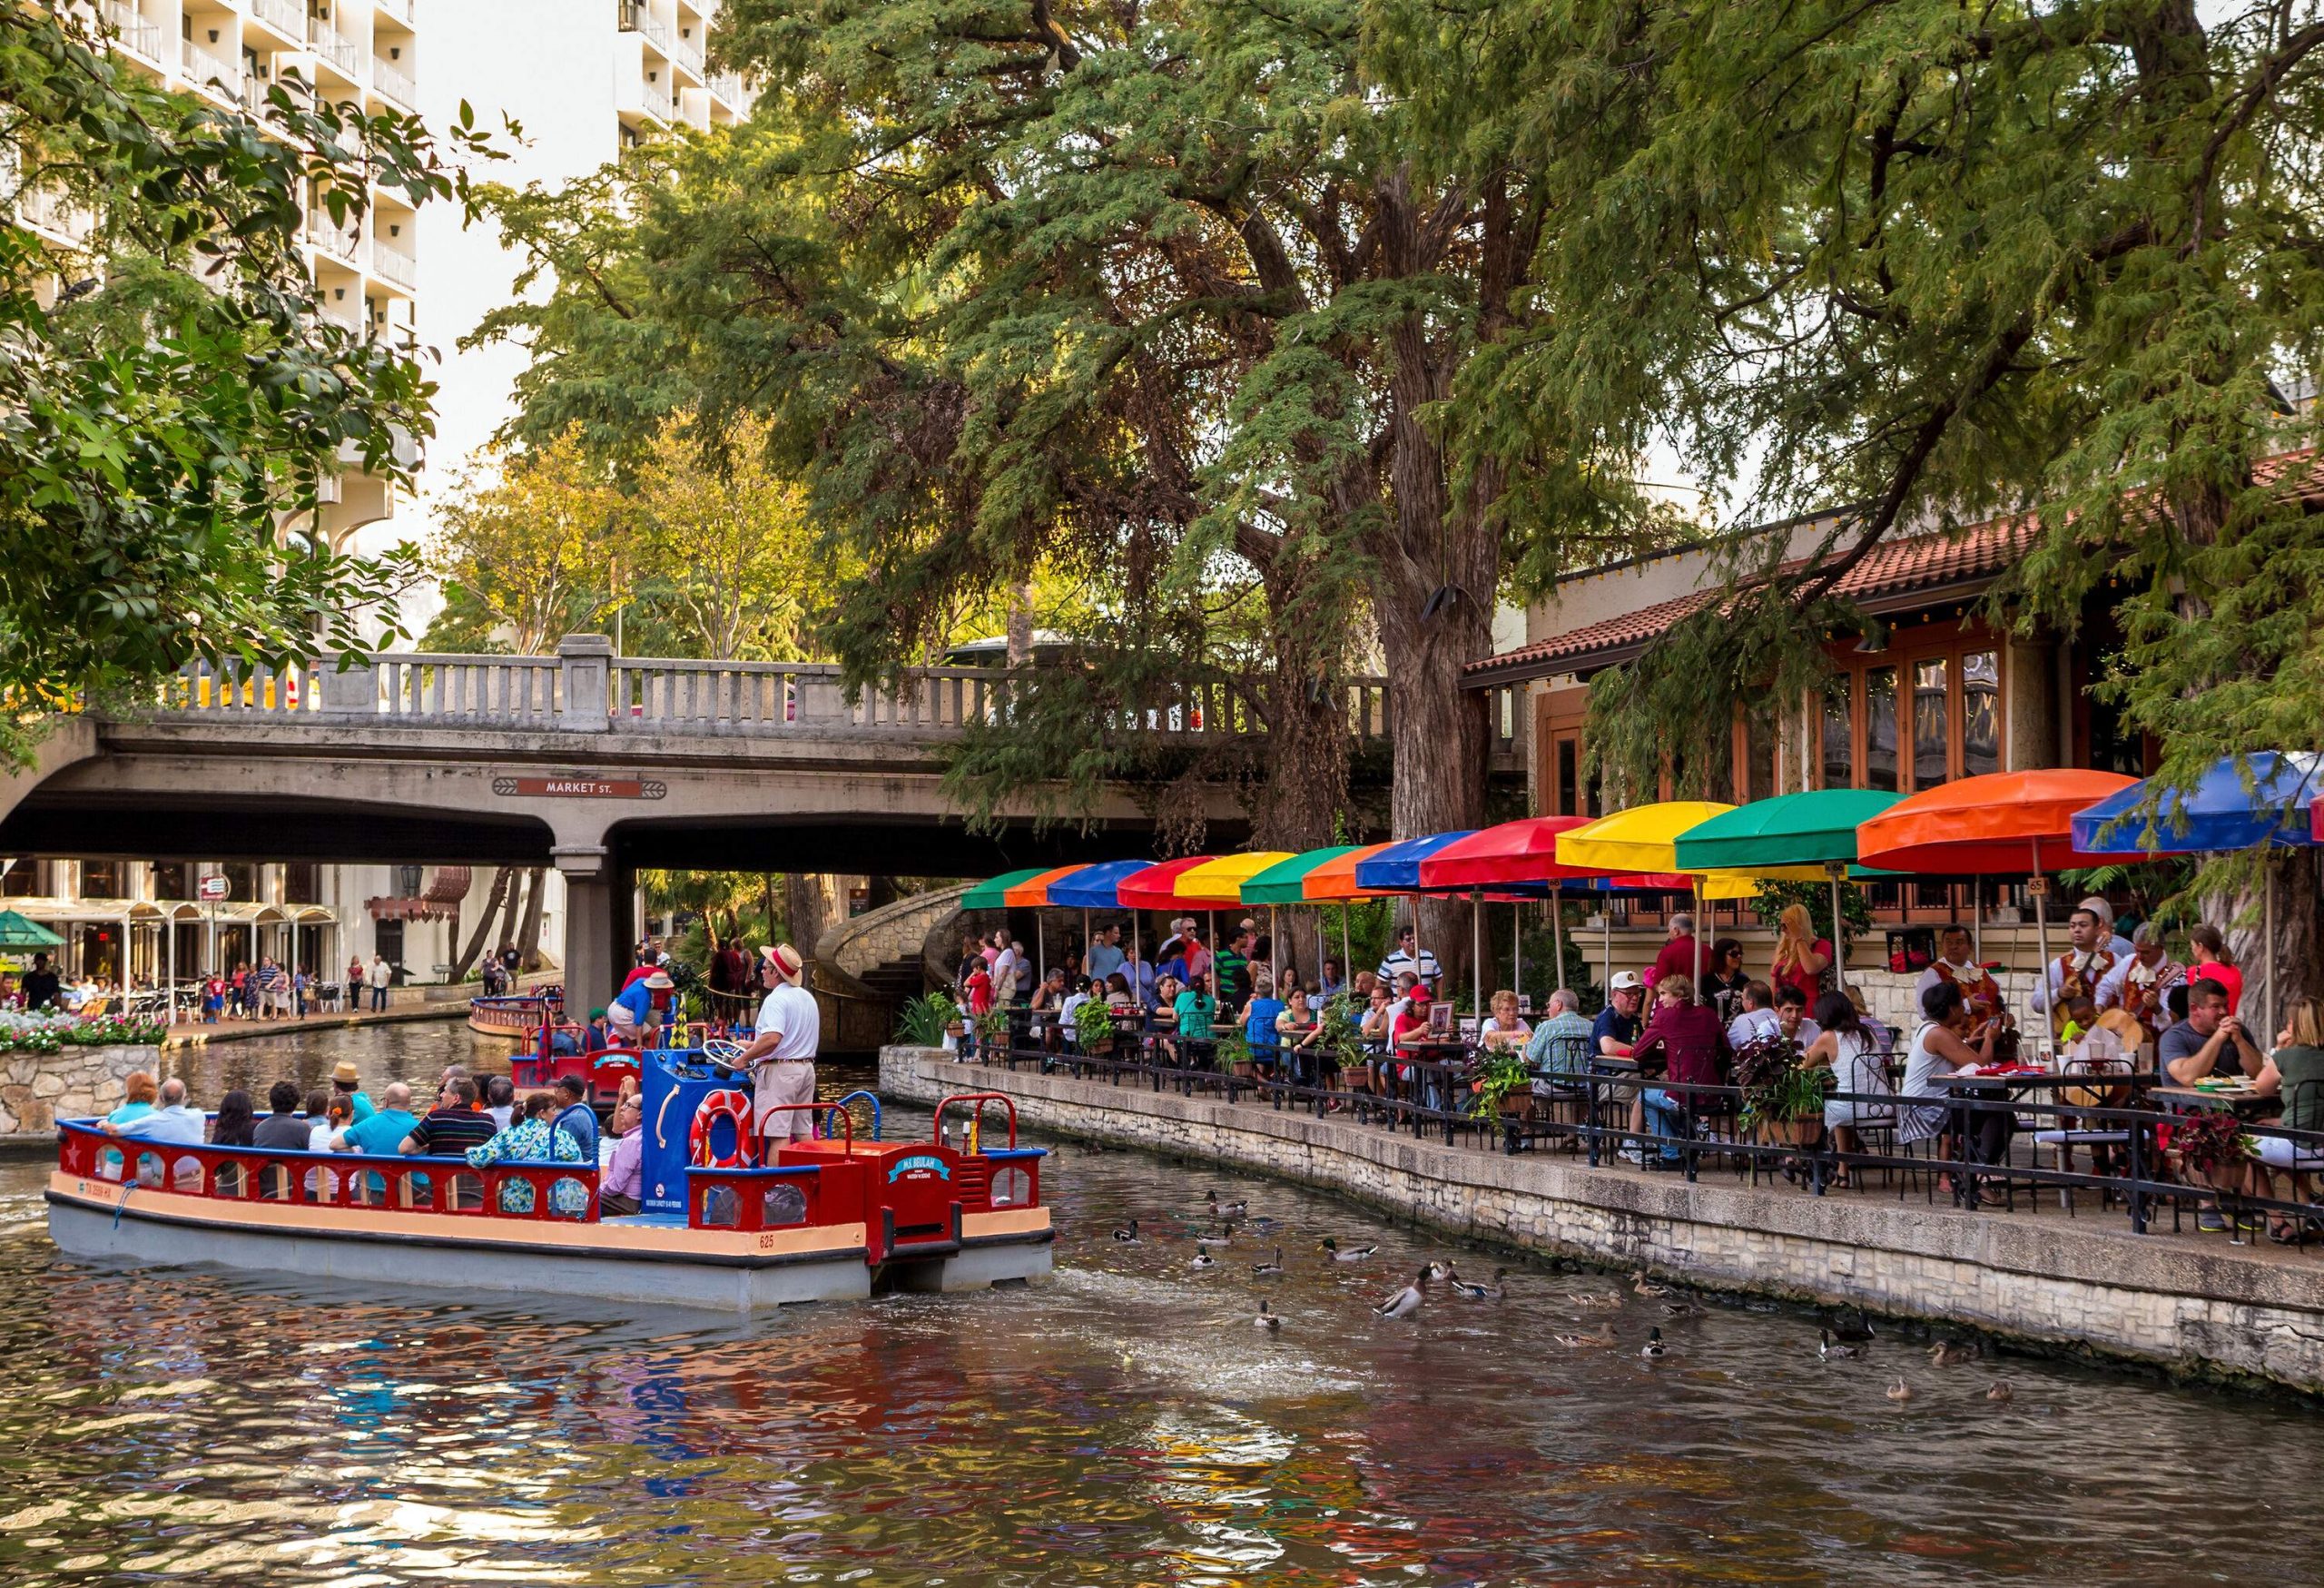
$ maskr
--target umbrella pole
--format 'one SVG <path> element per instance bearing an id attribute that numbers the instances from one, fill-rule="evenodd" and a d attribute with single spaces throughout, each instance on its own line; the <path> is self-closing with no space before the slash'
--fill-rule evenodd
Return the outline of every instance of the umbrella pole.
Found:
<path id="1" fill-rule="evenodd" d="M 2275 972 L 2276 962 L 2276 944 L 2274 932 L 2274 870 L 2272 854 L 2263 851 L 2263 967 L 2265 991 L 2265 1029 L 2262 1049 L 2263 1052 L 2273 1046 L 2278 1030 L 2278 1003 Z"/>
<path id="2" fill-rule="evenodd" d="M 2037 931 L 2037 942 L 2040 958 L 2037 983 L 2052 1033 L 2055 1031 L 2058 1023 L 2054 1000 L 2049 984 L 2050 959 L 2047 949 L 2046 921 L 2046 882 L 2042 873 L 2038 837 L 2031 840 Z"/>
<path id="3" fill-rule="evenodd" d="M 1086 966 L 1090 961 L 1093 945 L 1091 934 L 1091 911 L 1085 906 L 1082 912 L 1084 919 L 1084 949 L 1083 968 L 1076 973 L 1086 974 Z M 1102 988 L 1099 994 L 1102 1000 Z"/>
<path id="4" fill-rule="evenodd" d="M 1353 986 L 1353 972 L 1349 919 L 1351 905 L 1344 900 L 1340 904 L 1344 960 L 1343 975 L 1344 983 Z"/>
<path id="5" fill-rule="evenodd" d="M 1277 991 L 1279 995 L 1282 988 L 1282 961 L 1288 956 L 1283 955 L 1282 945 L 1278 940 L 1278 919 L 1275 905 L 1269 904 L 1269 918 L 1270 956 L 1275 962 L 1269 967 L 1275 974 Z"/>
<path id="6" fill-rule="evenodd" d="M 1039 968 L 1039 974 L 1043 981 L 1046 976 L 1045 916 L 1038 908 L 1036 912 L 1037 933 L 1037 962 Z"/>
<path id="7" fill-rule="evenodd" d="M 1973 955 L 1981 965 L 1983 961 L 1982 942 L 1982 873 L 1973 878 L 1972 915 Z"/>
<path id="8" fill-rule="evenodd" d="M 1522 929 L 1522 902 L 1512 904 L 1512 991 L 1522 1000 L 1521 934 Z"/>
<path id="9" fill-rule="evenodd" d="M 1695 909 L 1694 931 L 1691 934 L 1693 942 L 1695 984 L 1699 992 L 1702 978 L 1702 940 L 1705 924 L 1700 876 L 1697 875 L 1690 879 Z"/>
<path id="10" fill-rule="evenodd" d="M 1551 905 L 1554 952 L 1556 957 L 1551 983 L 1551 991 L 1563 985 L 1564 943 L 1562 929 L 1562 889 L 1561 881 L 1553 884 Z"/>
<path id="11" fill-rule="evenodd" d="M 1601 902 L 1601 930 L 1603 940 L 1603 952 L 1601 978 L 1601 992 L 1607 1000 L 1610 1001 L 1611 953 L 1611 931 L 1610 901 Z"/>
<path id="12" fill-rule="evenodd" d="M 1482 893 L 1472 891 L 1472 1012 L 1482 1021 L 1483 1007 L 1482 986 L 1482 972 L 1483 954 L 1483 942 L 1482 926 Z"/>
<path id="13" fill-rule="evenodd" d="M 1840 863 L 1830 863 L 1827 866 L 1832 899 L 1833 937 L 1833 965 L 1837 989 L 1845 993 L 1846 990 L 1845 969 L 1845 939 L 1843 933 L 1841 880 L 1842 866 Z"/>

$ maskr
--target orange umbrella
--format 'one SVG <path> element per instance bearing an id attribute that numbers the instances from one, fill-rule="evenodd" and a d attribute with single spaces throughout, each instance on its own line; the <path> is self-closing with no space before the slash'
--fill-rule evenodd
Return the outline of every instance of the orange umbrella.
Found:
<path id="1" fill-rule="evenodd" d="M 1384 843 L 1354 849 L 1321 864 L 1305 874 L 1303 891 L 1306 901 L 1350 901 L 1391 895 L 1360 888 L 1355 882 L 1356 864 L 1393 846 Z"/>
<path id="2" fill-rule="evenodd" d="M 1925 790 L 1899 801 L 1857 827 L 1858 861 L 1867 866 L 1941 875 L 2029 874 L 2033 877 L 2040 963 L 2038 982 L 2049 1004 L 2045 870 L 2108 864 L 2117 858 L 2083 853 L 2073 847 L 2071 823 L 2074 814 L 2134 783 L 2128 776 L 2088 769 L 2056 768 L 1979 775 Z"/>

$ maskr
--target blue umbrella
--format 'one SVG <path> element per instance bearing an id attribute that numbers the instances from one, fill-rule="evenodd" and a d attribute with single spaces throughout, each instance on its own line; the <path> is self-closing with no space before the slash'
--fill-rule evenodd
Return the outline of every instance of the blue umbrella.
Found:
<path id="1" fill-rule="evenodd" d="M 1420 892 L 1420 863 L 1457 841 L 1470 835 L 1471 829 L 1420 836 L 1396 843 L 1359 863 L 1355 872 L 1357 886 L 1370 892 Z"/>
<path id="2" fill-rule="evenodd" d="M 1088 865 L 1050 883 L 1046 893 L 1051 906 L 1093 909 L 1111 909 L 1121 908 L 1117 891 L 1119 882 L 1154 864 L 1150 860 L 1126 860 Z"/>
<path id="3" fill-rule="evenodd" d="M 2142 780 L 2075 814 L 2070 822 L 2074 847 L 2086 853 L 2121 854 L 2223 853 L 2259 847 L 2315 846 L 2309 807 L 2324 774 L 2324 755 L 2266 751 L 2223 758 L 2204 770 L 2191 789 L 2152 787 L 2156 779 Z M 2268 1034 L 2273 1036 L 2276 1015 L 2273 922 L 2273 869 L 2263 857 L 2263 944 Z M 2151 797 L 2156 802 L 2151 821 L 2136 814 Z"/>

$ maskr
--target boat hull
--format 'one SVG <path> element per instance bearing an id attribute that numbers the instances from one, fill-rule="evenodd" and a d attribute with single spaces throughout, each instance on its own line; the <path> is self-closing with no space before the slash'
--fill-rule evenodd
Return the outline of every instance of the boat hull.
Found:
<path id="1" fill-rule="evenodd" d="M 477 1219 L 478 1233 L 443 1232 L 441 1218 L 262 1204 L 222 1207 L 217 1200 L 78 1178 L 59 1171 L 47 1190 L 50 1232 L 59 1248 L 78 1258 L 142 1264 L 199 1265 L 377 1284 L 380 1279 L 467 1294 L 575 1297 L 743 1313 L 809 1301 L 860 1299 L 880 1287 L 919 1291 L 979 1288 L 1046 1275 L 1052 1262 L 1046 1209 L 973 1232 L 959 1250 L 921 1261 L 890 1261 L 876 1271 L 866 1264 L 862 1225 L 760 1233 L 692 1230 L 625 1222 L 527 1225 L 520 1240 L 499 1220 Z"/>

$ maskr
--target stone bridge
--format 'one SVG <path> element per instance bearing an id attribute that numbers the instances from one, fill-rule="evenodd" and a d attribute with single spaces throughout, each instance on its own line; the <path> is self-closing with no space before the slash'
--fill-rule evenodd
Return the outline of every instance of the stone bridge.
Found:
<path id="1" fill-rule="evenodd" d="M 941 667 L 913 670 L 895 689 L 848 698 L 834 666 L 617 658 L 604 636 L 572 636 L 554 657 L 376 653 L 350 665 L 183 675 L 147 707 L 66 718 L 43 745 L 37 762 L 0 787 L 0 853 L 556 864 L 568 884 L 568 973 L 578 986 L 606 985 L 635 931 L 627 908 L 635 870 L 657 866 L 960 877 L 1135 853 L 1152 832 L 1152 814 L 1125 788 L 1104 795 L 1090 829 L 1038 826 L 1033 806 L 1006 812 L 1000 834 L 970 834 L 940 786 L 942 750 L 969 725 L 1005 714 L 1012 682 L 1006 671 Z M 1194 687 L 1146 713 L 1134 730 L 1186 745 L 1265 731 L 1247 702 L 1220 686 Z M 1387 692 L 1379 679 L 1347 684 L 1348 731 L 1363 742 L 1385 740 Z M 1237 843 L 1247 823 L 1221 789 L 1212 808 L 1214 843 Z"/>

